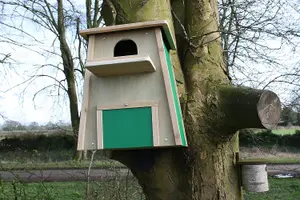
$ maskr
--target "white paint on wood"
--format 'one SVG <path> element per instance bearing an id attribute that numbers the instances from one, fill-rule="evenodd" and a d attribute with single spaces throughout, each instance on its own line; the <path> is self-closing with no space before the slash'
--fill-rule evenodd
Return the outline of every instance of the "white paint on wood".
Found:
<path id="1" fill-rule="evenodd" d="M 153 139 L 153 146 L 156 146 L 154 147 L 160 146 L 160 141 L 159 126 L 159 122 L 158 109 L 158 105 L 154 105 L 151 107 L 152 115 L 152 123 Z"/>
<path id="2" fill-rule="evenodd" d="M 103 146 L 103 114 L 102 110 L 97 110 L 97 149 L 101 149 L 105 148 Z"/>
<path id="3" fill-rule="evenodd" d="M 149 48 L 149 45 L 148 34 L 152 34 L 149 32 L 153 32 L 153 29 L 144 29 L 140 30 L 135 30 L 128 32 L 121 32 L 109 33 L 98 35 L 95 36 L 94 55 L 94 56 L 93 60 L 98 61 L 104 59 L 114 59 L 118 57 L 114 57 L 114 50 L 117 43 L 123 40 L 131 40 L 136 44 L 137 48 L 137 53 L 139 53 L 135 56 L 142 56 L 149 55 L 151 59 L 154 59 L 150 56 L 154 54 L 150 51 L 153 51 L 157 49 Z"/>
<path id="4" fill-rule="evenodd" d="M 250 192 L 264 192 L 269 190 L 268 181 L 268 177 L 266 169 L 266 164 L 262 164 L 260 165 L 242 165 L 242 177 L 243 189 Z"/>
<path id="5" fill-rule="evenodd" d="M 87 55 L 87 61 L 92 60 L 93 60 L 94 56 L 95 42 L 95 35 L 91 35 L 89 38 L 88 46 Z"/>
<path id="6" fill-rule="evenodd" d="M 91 72 L 90 72 L 86 70 L 85 75 L 84 83 L 83 98 L 82 104 L 80 117 L 80 121 L 78 137 L 78 144 L 77 149 L 80 150 L 84 150 L 85 148 L 84 143 L 85 145 L 85 138 L 87 137 L 86 132 L 87 117 L 89 108 L 89 103 L 90 97 L 91 91 L 90 93 L 91 87 L 91 76 L 92 76 Z"/>
<path id="7" fill-rule="evenodd" d="M 127 56 L 117 57 L 112 59 L 110 58 L 106 59 L 102 59 L 98 61 L 95 60 L 86 62 L 86 68 L 90 71 L 95 75 L 100 77 L 103 76 L 113 76 L 120 75 L 133 74 L 147 72 L 154 72 L 156 69 L 151 59 L 148 55 L 144 56 Z"/>
<path id="8" fill-rule="evenodd" d="M 81 113 L 80 122 L 80 126 L 78 136 L 77 150 L 82 151 L 80 150 L 85 150 L 85 146 L 84 146 L 86 134 L 86 117 L 87 119 L 86 115 L 87 115 L 86 113 L 88 112 L 85 112 L 85 115 L 82 111 Z"/>
<path id="9" fill-rule="evenodd" d="M 121 104 L 99 105 L 98 105 L 97 109 L 100 110 L 108 110 L 115 109 L 130 108 L 147 107 L 158 106 L 158 102 L 156 101 L 137 101 L 133 102 L 125 102 Z"/>

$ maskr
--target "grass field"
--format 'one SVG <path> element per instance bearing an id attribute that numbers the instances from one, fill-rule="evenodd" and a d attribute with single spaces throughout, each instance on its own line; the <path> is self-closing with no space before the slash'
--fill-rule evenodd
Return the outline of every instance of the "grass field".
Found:
<path id="1" fill-rule="evenodd" d="M 64 150 L 54 151 L 56 150 L 48 151 L 27 151 L 17 150 L 15 151 L 8 151 L 0 152 L 0 170 L 7 170 L 30 169 L 36 169 L 40 170 L 42 169 L 65 168 L 88 168 L 90 160 L 78 161 L 73 160 L 72 157 L 73 151 Z M 119 167 L 124 166 L 119 162 L 107 159 L 103 157 L 96 153 L 96 155 L 92 167 L 102 168 Z"/>
<path id="2" fill-rule="evenodd" d="M 138 200 L 145 199 L 137 182 L 132 177 L 125 180 L 118 177 L 113 180 L 94 182 L 90 182 L 89 192 L 87 192 L 87 182 L 66 182 L 30 183 L 2 182 L 0 181 L 0 199 L 7 200 L 11 199 L 34 200 L 74 200 L 91 199 L 130 200 Z M 58 167 L 63 168 L 75 167 L 74 168 L 88 167 L 89 161 L 74 162 L 69 160 L 68 152 L 52 152 L 48 155 L 45 155 L 45 152 L 20 152 L 16 154 L 16 152 L 0 152 L 0 156 L 2 165 L 2 170 L 8 170 L 24 168 L 27 169 L 39 169 L 54 168 Z M 270 191 L 265 193 L 249 193 L 245 192 L 245 200 L 296 200 L 300 199 L 300 179 L 279 179 L 269 178 Z M 265 150 L 261 149 L 245 148 L 241 148 L 247 155 L 248 158 L 254 155 L 259 155 L 266 158 L 274 158 L 280 161 L 280 155 L 282 160 L 299 160 L 300 155 L 299 152 L 291 154 L 292 153 L 285 153 L 273 151 L 277 153 L 272 153 L 272 149 Z M 118 163 L 113 161 L 100 159 L 95 161 L 93 167 L 111 167 L 122 166 Z"/>
<path id="3" fill-rule="evenodd" d="M 269 178 L 269 186 L 270 190 L 268 192 L 262 193 L 245 193 L 245 200 L 299 200 L 300 198 L 300 179 L 293 178 L 285 179 L 279 179 Z"/>
<path id="4" fill-rule="evenodd" d="M 295 134 L 295 132 L 296 130 L 300 130 L 300 129 L 298 129 L 298 127 L 296 128 L 281 128 L 272 130 L 272 133 L 278 135 L 280 135 Z M 259 133 L 263 131 L 265 131 L 265 129 L 251 129 L 255 131 L 255 133 Z"/>
<path id="5" fill-rule="evenodd" d="M 27 170 L 31 170 L 35 169 L 35 170 L 56 169 L 62 169 L 77 168 L 75 169 L 84 168 L 88 168 L 90 163 L 90 161 L 75 161 L 71 160 L 69 161 L 49 162 L 28 162 L 24 163 L 16 162 L 6 162 L 0 161 L 0 170 L 8 171 L 11 170 L 18 170 L 22 169 Z M 126 167 L 120 163 L 116 161 L 110 160 L 97 160 L 93 162 L 92 167 L 95 168 L 102 168 L 121 167 Z"/>
<path id="6" fill-rule="evenodd" d="M 118 176 L 116 179 L 107 181 L 97 182 L 91 182 L 87 193 L 87 186 L 86 182 L 66 182 L 36 183 L 2 182 L 0 177 L 0 199 L 7 200 L 11 199 L 34 200 L 65 200 L 100 199 L 104 200 L 108 199 L 115 200 L 137 200 L 144 199 L 139 185 L 134 179 L 130 178 L 121 180 Z M 18 150 L 13 151 L 0 151 L 0 170 L 29 169 L 67 168 L 88 168 L 89 160 L 80 162 L 72 160 L 73 151 L 63 150 L 40 151 L 34 150 L 30 151 Z M 245 192 L 245 200 L 296 200 L 300 199 L 300 179 L 279 179 L 269 178 L 270 191 L 265 193 L 249 193 Z M 241 158 L 245 159 L 250 158 L 263 158 L 283 163 L 288 162 L 295 162 L 300 163 L 300 150 L 294 148 L 280 147 L 273 145 L 269 148 L 259 148 L 261 147 L 248 148 L 240 147 Z M 103 158 L 97 153 L 92 167 L 118 167 L 122 166 L 120 163 Z M 293 134 L 296 129 L 279 129 L 272 132 L 280 135 L 288 134 Z"/>
<path id="7" fill-rule="evenodd" d="M 64 151 L 56 152 L 24 152 L 19 151 L 15 152 L 0 152 L 0 170 L 6 170 L 4 171 L 24 169 L 30 170 L 35 169 L 40 170 L 45 169 L 62 168 L 88 168 L 90 160 L 78 161 L 72 160 L 68 152 L 62 152 Z M 259 148 L 252 148 L 240 147 L 240 158 L 243 160 L 251 159 L 252 160 L 261 160 L 265 159 L 270 163 L 300 163 L 300 153 L 299 149 L 295 150 L 295 149 L 288 148 L 282 149 L 283 148 L 274 147 L 269 149 Z M 98 156 L 96 156 L 92 166 L 94 168 L 104 168 L 121 167 L 125 167 L 121 163 Z"/>
<path id="8" fill-rule="evenodd" d="M 134 179 L 129 178 L 127 179 L 118 179 L 109 181 L 95 182 L 91 182 L 90 185 L 88 195 L 87 192 L 87 184 L 84 182 L 62 182 L 40 183 L 32 183 L 28 184 L 22 183 L 16 183 L 0 182 L 0 199 L 7 200 L 11 199 L 34 200 L 74 200 L 91 199 L 130 200 L 141 200 L 145 199 L 143 195 L 140 187 Z M 300 179 L 279 179 L 269 178 L 270 190 L 264 193 L 250 193 L 245 192 L 244 196 L 245 200 L 298 200 L 300 196 Z"/>
<path id="9" fill-rule="evenodd" d="M 269 148 L 254 147 L 250 148 L 246 147 L 240 147 L 240 159 L 243 160 L 250 160 L 255 161 L 253 160 L 258 160 L 262 161 L 263 160 L 268 161 L 268 163 L 279 163 L 277 164 L 286 163 L 300 163 L 300 149 L 296 148 L 279 147 L 275 145 L 273 147 Z"/>
<path id="10" fill-rule="evenodd" d="M 277 130 L 272 130 L 272 133 L 275 134 L 280 135 L 295 134 L 296 129 L 275 129 Z"/>
<path id="11" fill-rule="evenodd" d="M 80 200 L 84 199 L 89 200 L 99 199 L 104 200 L 119 200 L 123 199 L 132 200 L 143 200 L 144 198 L 140 187 L 134 179 L 129 178 L 120 180 L 118 179 L 109 181 L 95 182 L 91 182 L 89 185 L 89 192 L 87 192 L 87 186 L 86 182 L 60 182 L 38 183 L 32 183 L 28 184 L 24 183 L 16 183 L 0 182 L 0 200 L 5 200 L 15 199 L 30 200 Z"/>

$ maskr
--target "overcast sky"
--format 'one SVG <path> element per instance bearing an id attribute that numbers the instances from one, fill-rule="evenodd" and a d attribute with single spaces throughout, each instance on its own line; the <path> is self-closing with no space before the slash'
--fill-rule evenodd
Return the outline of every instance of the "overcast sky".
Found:
<path id="1" fill-rule="evenodd" d="M 52 55 L 46 51 L 59 53 L 59 49 L 57 45 L 57 39 L 55 44 L 53 34 L 45 31 L 39 27 L 25 20 L 6 18 L 6 22 L 19 28 L 23 28 L 26 32 L 34 37 L 21 36 L 14 31 L 1 27 L 0 31 L 0 35 L 7 37 L 9 39 L 13 39 L 25 44 L 21 47 L 6 43 L 0 42 L 0 58 L 4 57 L 1 54 L 10 54 L 10 58 L 14 59 L 13 64 L 11 65 L 2 65 L 0 68 L 1 75 L 0 94 L 0 114 L 5 117 L 0 118 L 0 123 L 2 123 L 6 120 L 14 120 L 23 123 L 29 123 L 34 121 L 43 124 L 50 121 L 55 122 L 62 120 L 68 122 L 70 121 L 69 117 L 68 100 L 62 90 L 57 98 L 58 90 L 50 90 L 43 92 L 36 96 L 35 93 L 47 85 L 55 83 L 54 81 L 48 78 L 39 78 L 32 82 L 29 81 L 15 88 L 15 86 L 31 78 L 32 76 L 41 65 L 50 64 L 56 64 L 61 62 L 58 56 Z M 63 74 L 50 67 L 45 67 L 39 70 L 38 74 L 49 74 L 59 80 L 63 78 Z M 72 46 L 74 39 L 70 34 L 69 37 L 69 42 Z"/>
<path id="2" fill-rule="evenodd" d="M 54 82 L 50 79 L 45 78 L 36 80 L 27 87 L 27 83 L 17 87 L 13 87 L 29 79 L 40 65 L 52 63 L 56 64 L 61 61 L 55 56 L 44 52 L 49 51 L 54 51 L 59 52 L 58 47 L 53 44 L 54 36 L 31 23 L 27 23 L 26 21 L 22 21 L 22 27 L 20 26 L 21 21 L 17 19 L 6 19 L 12 24 L 22 28 L 26 27 L 26 31 L 35 37 L 35 39 L 28 37 L 23 37 L 11 31 L 0 29 L 0 36 L 3 35 L 13 38 L 25 44 L 24 47 L 29 47 L 31 50 L 5 43 L 1 43 L 0 48 L 0 59 L 2 58 L 1 54 L 9 53 L 12 58 L 16 60 L 14 65 L 11 67 L 7 65 L 0 66 L 0 71 L 2 75 L 0 79 L 1 83 L 0 88 L 0 112 L 5 118 L 0 118 L 0 124 L 7 120 L 13 120 L 25 123 L 29 123 L 34 121 L 43 124 L 50 121 L 55 122 L 62 120 L 68 122 L 70 121 L 69 116 L 68 100 L 64 94 L 57 98 L 57 90 L 47 91 L 37 96 L 33 102 L 34 93 L 44 87 Z M 296 55 L 291 55 L 289 47 L 285 47 L 286 51 L 274 56 L 282 59 L 282 62 L 286 63 L 284 68 L 273 71 L 265 68 L 265 75 L 257 74 L 257 83 L 246 83 L 250 86 L 263 88 L 263 84 L 259 84 L 260 81 L 280 74 L 281 70 L 285 70 L 293 67 Z M 272 89 L 283 99 L 288 98 L 286 86 L 281 84 L 273 85 Z M 59 79 L 64 76 L 51 68 L 45 68 L 38 73 L 50 74 Z M 275 47 L 280 46 L 280 42 L 275 40 L 264 41 L 271 47 Z M 74 37 L 69 34 L 69 43 L 73 45 Z M 79 93 L 81 95 L 82 82 L 78 83 Z M 264 66 L 256 64 L 260 71 L 264 71 Z M 40 55 L 41 51 L 44 55 Z M 25 92 L 22 91 L 26 88 Z"/>
<path id="3" fill-rule="evenodd" d="M 14 70 L 5 72 L 3 77 L 2 75 L 0 90 L 1 90 L 0 107 L 0 113 L 9 120 L 19 121 L 25 123 L 35 121 L 39 123 L 46 123 L 49 121 L 53 121 L 53 122 L 61 120 L 65 121 L 69 121 L 69 116 L 67 104 L 62 99 L 59 99 L 53 96 L 48 92 L 44 92 L 37 96 L 33 102 L 34 95 L 37 91 L 46 86 L 53 83 L 52 80 L 45 78 L 41 78 L 29 85 L 25 83 L 19 87 L 13 88 L 18 84 L 23 82 L 29 79 L 31 74 L 35 71 L 36 67 L 43 63 L 56 62 L 54 58 L 47 59 L 34 52 L 20 48 L 13 48 L 9 45 L 0 45 L 0 52 L 9 52 L 13 58 L 17 58 L 21 63 L 13 66 Z M 49 74 L 55 75 L 55 72 L 51 73 Z M 1 119 L 0 121 L 7 120 L 5 119 Z"/>

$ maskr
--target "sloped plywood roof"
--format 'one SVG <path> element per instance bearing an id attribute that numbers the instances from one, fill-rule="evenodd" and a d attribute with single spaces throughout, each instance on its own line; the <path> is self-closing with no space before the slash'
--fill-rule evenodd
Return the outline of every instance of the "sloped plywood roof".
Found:
<path id="1" fill-rule="evenodd" d="M 86 37 L 90 35 L 105 33 L 117 32 L 133 30 L 149 28 L 161 27 L 163 33 L 167 42 L 171 49 L 175 50 L 176 48 L 175 41 L 171 33 L 170 28 L 167 21 L 165 20 L 158 20 L 160 21 L 155 21 L 141 22 L 126 24 L 111 26 L 101 27 L 97 28 L 93 28 L 80 31 L 80 35 L 84 37 Z"/>

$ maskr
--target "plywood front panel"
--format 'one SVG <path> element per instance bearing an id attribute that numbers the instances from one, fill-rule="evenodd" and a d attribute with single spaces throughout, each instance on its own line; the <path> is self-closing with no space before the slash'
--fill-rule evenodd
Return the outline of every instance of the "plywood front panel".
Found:
<path id="1" fill-rule="evenodd" d="M 96 35 L 95 38 L 94 51 L 93 58 L 94 60 L 114 58 L 114 49 L 116 45 L 119 41 L 126 40 L 130 40 L 134 41 L 137 46 L 138 54 L 139 55 L 149 55 L 150 51 L 156 50 L 152 48 L 149 48 L 149 42 L 151 41 L 151 37 L 153 37 L 154 30 L 152 29 L 144 29 L 142 30 L 138 30 L 127 32 L 123 32 L 109 33 Z"/>

